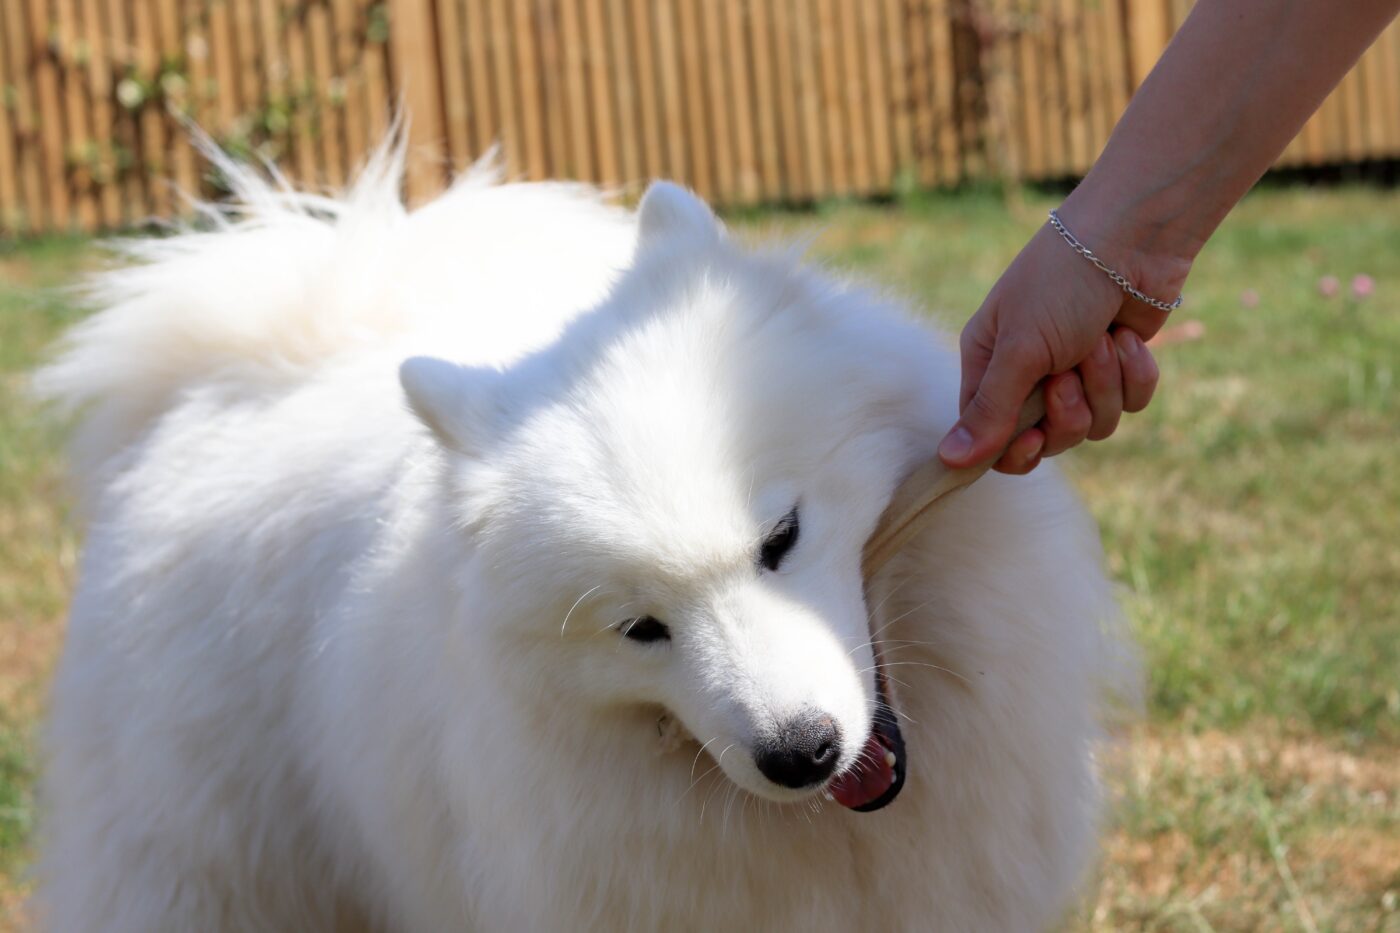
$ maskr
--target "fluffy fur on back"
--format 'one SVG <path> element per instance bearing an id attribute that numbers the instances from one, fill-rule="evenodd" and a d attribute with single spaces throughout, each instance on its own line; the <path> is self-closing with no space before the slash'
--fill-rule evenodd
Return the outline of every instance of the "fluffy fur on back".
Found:
<path id="1" fill-rule="evenodd" d="M 955 414 L 956 360 L 935 336 L 884 298 L 805 266 L 791 254 L 740 247 L 699 200 L 674 186 L 656 186 L 635 215 L 574 184 L 505 184 L 481 168 L 431 204 L 409 213 L 397 199 L 399 159 L 389 151 L 340 200 L 301 194 L 229 165 L 239 202 L 206 229 L 131 245 L 131 262 L 92 283 L 97 313 L 73 331 L 38 388 L 81 415 L 74 451 L 90 523 L 50 725 L 39 909 L 52 930 L 1036 930 L 1056 922 L 1092 859 L 1099 798 L 1091 761 L 1107 689 L 1131 685 L 1093 526 L 1053 468 L 1019 480 L 993 475 L 948 503 L 937 524 L 864 589 L 858 551 L 899 479 L 928 456 Z M 839 727 L 842 767 L 853 766 L 870 727 L 876 658 L 874 633 L 909 747 L 908 785 L 888 809 L 862 814 L 765 778 L 756 751 L 799 712 L 818 709 Z M 785 515 L 801 514 L 801 534 L 779 567 L 756 564 L 759 545 Z M 641 644 L 627 624 L 647 616 L 665 626 L 666 639 Z"/>

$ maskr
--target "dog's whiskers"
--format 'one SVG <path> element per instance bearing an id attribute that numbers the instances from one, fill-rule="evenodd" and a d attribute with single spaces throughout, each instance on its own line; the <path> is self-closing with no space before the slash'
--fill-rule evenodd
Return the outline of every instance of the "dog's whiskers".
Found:
<path id="1" fill-rule="evenodd" d="M 917 666 L 929 668 L 946 673 L 959 679 L 970 685 L 973 683 L 968 677 L 954 670 L 939 665 L 921 661 L 901 660 L 903 661 L 896 661 L 884 662 L 884 666 Z"/>
<path id="2" fill-rule="evenodd" d="M 566 627 L 570 617 L 582 602 L 595 592 L 602 588 L 602 584 L 598 584 L 586 592 L 577 599 L 566 614 L 560 629 L 560 637 L 563 638 Z"/>
<path id="3" fill-rule="evenodd" d="M 687 795 L 702 781 L 709 775 L 719 768 L 717 764 L 712 766 L 692 781 L 685 791 L 677 798 L 676 802 L 672 808 L 678 807 Z"/>
<path id="4" fill-rule="evenodd" d="M 698 765 L 698 761 L 706 748 L 712 743 L 717 740 L 718 736 L 716 736 L 704 743 L 699 749 L 692 763 L 692 767 L 690 770 L 690 775 L 693 779 L 696 766 Z"/>
<path id="5" fill-rule="evenodd" d="M 869 615 L 873 618 L 877 616 L 880 609 L 902 588 L 910 581 L 907 577 L 897 583 L 889 590 L 875 607 L 869 611 Z"/>
<path id="6" fill-rule="evenodd" d="M 904 612 L 885 623 L 872 633 L 872 639 L 873 639 L 890 627 L 910 615 L 928 607 L 937 601 L 937 597 L 928 600 Z"/>
<path id="7" fill-rule="evenodd" d="M 719 785 L 714 788 L 712 788 L 702 804 L 699 820 L 703 824 L 704 814 L 708 804 L 708 800 L 712 798 Z M 722 750 L 716 761 L 715 769 L 722 769 L 722 761 L 725 754 L 735 746 L 733 742 Z M 707 770 L 706 774 L 711 773 Z"/>

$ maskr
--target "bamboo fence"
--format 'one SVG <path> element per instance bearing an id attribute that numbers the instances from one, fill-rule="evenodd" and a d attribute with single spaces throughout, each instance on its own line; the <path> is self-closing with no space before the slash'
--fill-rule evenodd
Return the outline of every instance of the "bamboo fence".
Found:
<path id="1" fill-rule="evenodd" d="M 1090 165 L 1129 99 L 1190 7 L 1186 0 L 0 0 L 0 234 L 110 229 L 180 213 L 193 195 L 218 187 L 189 143 L 188 124 L 197 124 L 235 155 L 267 157 L 300 182 L 330 188 L 344 185 L 402 108 L 410 117 L 408 195 L 421 200 L 495 145 L 513 178 L 580 178 L 625 189 L 657 176 L 682 180 L 718 203 L 732 205 L 888 194 L 907 186 L 950 186 L 971 178 L 1055 179 L 1077 176 Z M 1400 24 L 1388 30 L 1283 155 L 1283 166 L 1318 166 L 1400 158 Z"/>

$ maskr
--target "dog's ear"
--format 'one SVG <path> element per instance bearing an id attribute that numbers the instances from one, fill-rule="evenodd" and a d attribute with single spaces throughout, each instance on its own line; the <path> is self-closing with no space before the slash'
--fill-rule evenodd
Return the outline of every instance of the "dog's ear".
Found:
<path id="1" fill-rule="evenodd" d="M 724 228 L 706 203 L 684 187 L 668 181 L 658 181 L 651 184 L 642 199 L 638 213 L 639 231 L 643 242 L 661 237 L 684 236 L 699 242 L 712 242 L 719 239 Z"/>
<path id="2" fill-rule="evenodd" d="M 410 407 L 414 413 L 437 437 L 445 447 L 470 456 L 476 456 L 496 433 L 501 417 L 499 385 L 501 373 L 493 369 L 463 366 L 436 358 L 417 356 L 406 359 L 399 367 L 399 378 Z"/>

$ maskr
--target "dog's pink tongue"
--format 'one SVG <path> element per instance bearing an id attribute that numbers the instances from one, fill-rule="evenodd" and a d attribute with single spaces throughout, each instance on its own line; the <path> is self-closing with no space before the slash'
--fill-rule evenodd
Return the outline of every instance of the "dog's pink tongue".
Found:
<path id="1" fill-rule="evenodd" d="M 887 793 L 896 780 L 895 770 L 888 761 L 893 752 L 883 744 L 877 731 L 873 731 L 855 765 L 832 780 L 827 789 L 834 799 L 843 806 L 856 809 L 869 805 Z"/>

